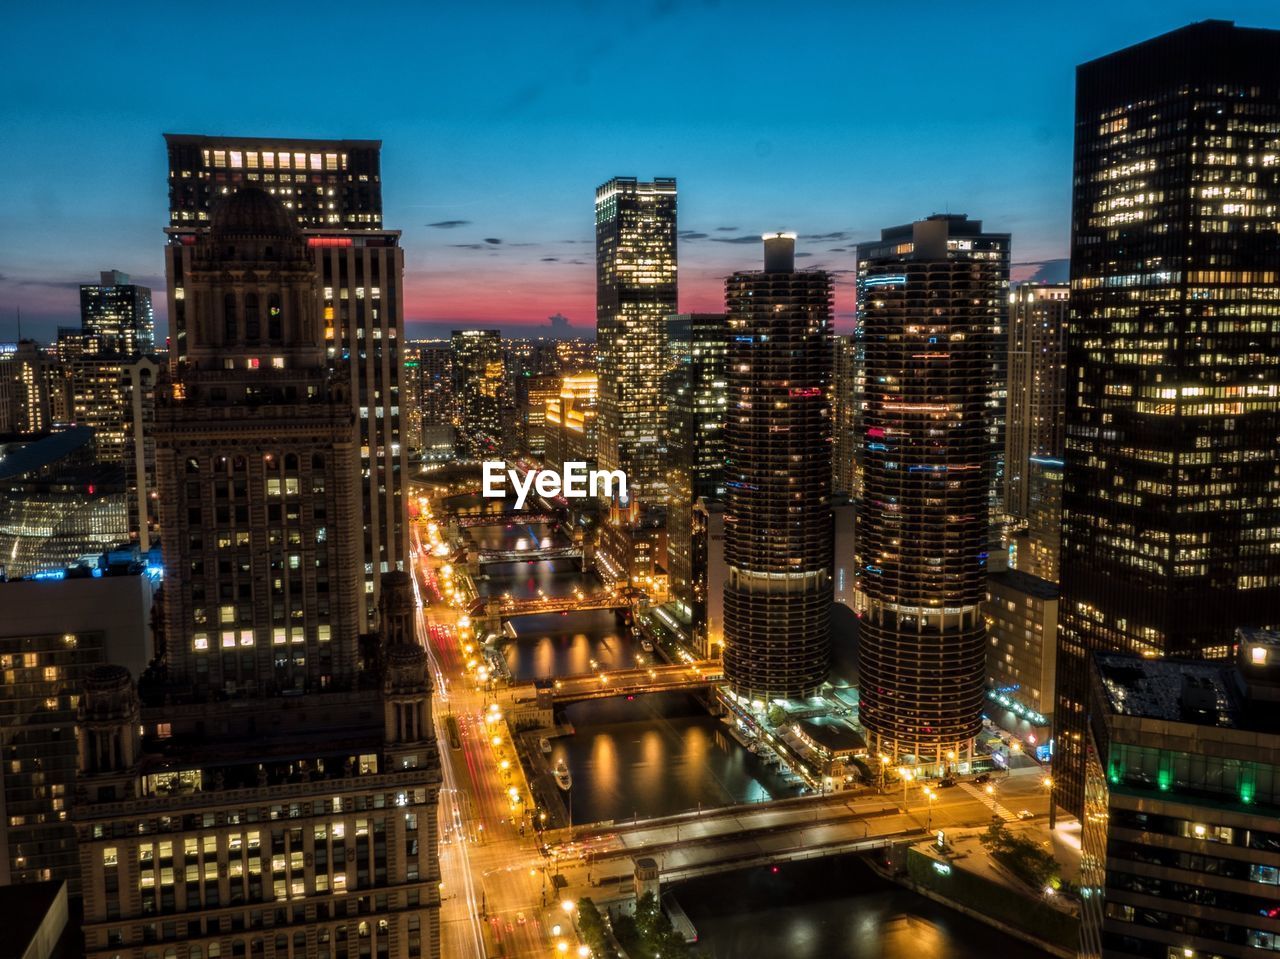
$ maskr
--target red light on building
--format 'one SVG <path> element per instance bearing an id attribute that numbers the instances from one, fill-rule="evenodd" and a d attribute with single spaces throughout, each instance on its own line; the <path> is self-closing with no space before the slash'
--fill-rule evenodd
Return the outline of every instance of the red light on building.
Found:
<path id="1" fill-rule="evenodd" d="M 308 247 L 333 248 L 345 248 L 353 246 L 353 239 L 349 237 L 324 237 L 315 236 L 306 238 Z"/>

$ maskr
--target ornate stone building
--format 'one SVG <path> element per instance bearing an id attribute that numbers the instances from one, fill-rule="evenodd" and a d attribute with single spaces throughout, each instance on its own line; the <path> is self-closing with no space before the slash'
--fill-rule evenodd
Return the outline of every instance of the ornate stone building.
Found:
<path id="1" fill-rule="evenodd" d="M 79 841 L 87 956 L 215 959 L 222 956 L 437 957 L 439 889 L 435 806 L 440 782 L 424 653 L 415 633 L 416 612 L 408 573 L 391 571 L 381 579 L 378 634 L 362 644 L 359 449 L 347 378 L 327 364 L 314 288 L 318 278 L 305 246 L 277 200 L 256 189 L 240 189 L 216 208 L 209 231 L 196 237 L 186 277 L 187 359 L 161 388 L 155 422 L 165 573 L 163 656 L 138 685 L 119 667 L 101 667 L 86 680 L 78 729 L 79 775 L 73 816 Z"/>

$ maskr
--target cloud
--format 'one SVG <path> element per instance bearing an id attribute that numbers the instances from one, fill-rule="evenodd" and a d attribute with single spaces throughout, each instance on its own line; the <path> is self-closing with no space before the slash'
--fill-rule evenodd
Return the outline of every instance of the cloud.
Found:
<path id="1" fill-rule="evenodd" d="M 798 252 L 794 254 L 796 258 L 806 257 L 810 257 L 814 254 L 807 252 Z"/>
<path id="2" fill-rule="evenodd" d="M 453 229 L 462 226 L 469 225 L 472 221 L 456 219 L 457 220 L 445 220 L 426 224 L 428 227 L 440 229 Z"/>
<path id="3" fill-rule="evenodd" d="M 490 237 L 488 238 L 484 238 L 484 243 L 491 245 L 500 245 L 503 241 L 499 238 L 494 238 Z"/>
<path id="4" fill-rule="evenodd" d="M 452 244 L 451 246 L 458 249 L 481 250 L 486 248 L 483 244 L 475 243 L 463 243 L 459 244 Z"/>
<path id="5" fill-rule="evenodd" d="M 845 247 L 832 247 L 834 248 L 829 248 L 828 252 L 846 252 L 849 250 Z"/>
<path id="6" fill-rule="evenodd" d="M 714 242 L 737 244 L 760 243 L 762 238 L 758 235 L 743 235 L 745 236 L 725 237 L 711 237 Z"/>
<path id="7" fill-rule="evenodd" d="M 678 235 L 680 238 L 690 240 L 703 239 L 709 237 L 706 233 L 689 230 L 684 231 L 680 231 Z"/>
<path id="8" fill-rule="evenodd" d="M 586 261 L 575 259 L 567 261 L 566 262 L 571 265 L 588 265 Z"/>
<path id="9" fill-rule="evenodd" d="M 717 232 L 736 232 L 739 228 L 735 226 L 720 226 L 715 228 Z"/>
<path id="10" fill-rule="evenodd" d="M 818 241 L 838 241 L 847 239 L 849 235 L 846 231 L 834 231 L 829 233 L 817 234 L 802 234 L 799 239 Z"/>
<path id="11" fill-rule="evenodd" d="M 542 257 L 540 262 L 558 262 L 560 258 L 556 257 Z"/>
<path id="12" fill-rule="evenodd" d="M 1029 278 L 1031 282 L 1063 283 L 1068 281 L 1070 277 L 1070 260 L 1065 258 L 1044 261 L 1038 265 L 1036 272 Z"/>

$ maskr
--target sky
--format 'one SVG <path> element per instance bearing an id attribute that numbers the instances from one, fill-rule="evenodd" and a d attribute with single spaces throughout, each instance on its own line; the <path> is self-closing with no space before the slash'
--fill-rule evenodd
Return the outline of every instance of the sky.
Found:
<path id="1" fill-rule="evenodd" d="M 1280 28 L 1280 7 L 1273 2 L 945 3 L 930 2 L 662 0 L 635 3 L 557 2 L 218 4 L 55 3 L 9 7 L 0 93 L 0 340 L 14 340 L 19 308 L 25 335 L 49 340 L 58 325 L 78 325 L 78 285 L 113 267 L 154 288 L 160 332 L 164 331 L 163 229 L 168 219 L 164 132 L 382 139 L 384 225 L 404 232 L 406 315 L 410 336 L 434 335 L 453 327 L 495 326 L 527 336 L 556 331 L 594 332 L 593 207 L 595 186 L 614 176 L 675 176 L 679 187 L 680 310 L 722 310 L 724 276 L 760 264 L 762 231 L 796 230 L 801 264 L 836 271 L 837 328 L 851 321 L 853 243 L 936 212 L 965 213 L 1013 237 L 1014 279 L 1061 275 L 1068 248 L 1074 66 L 1197 19 L 1231 19 L 1244 26 Z"/>

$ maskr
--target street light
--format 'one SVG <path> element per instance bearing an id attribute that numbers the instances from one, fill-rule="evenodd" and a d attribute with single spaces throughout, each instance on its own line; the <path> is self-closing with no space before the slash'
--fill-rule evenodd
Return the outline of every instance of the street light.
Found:
<path id="1" fill-rule="evenodd" d="M 1049 798 L 1049 827 L 1051 831 L 1055 828 L 1056 820 L 1055 804 L 1053 794 L 1053 780 L 1050 776 L 1046 776 L 1042 781 L 1042 786 L 1047 790 Z"/>

